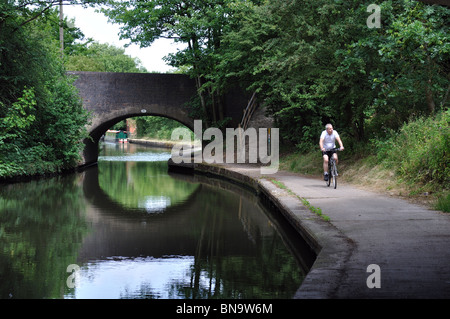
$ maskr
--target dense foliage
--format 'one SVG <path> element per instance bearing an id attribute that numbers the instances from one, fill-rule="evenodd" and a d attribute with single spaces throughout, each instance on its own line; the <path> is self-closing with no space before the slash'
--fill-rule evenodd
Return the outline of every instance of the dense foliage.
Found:
<path id="1" fill-rule="evenodd" d="M 224 58 L 216 73 L 219 77 L 245 80 L 245 86 L 257 91 L 267 104 L 271 113 L 277 118 L 283 137 L 305 150 L 317 144 L 317 135 L 326 123 L 331 122 L 345 137 L 348 145 L 373 138 L 383 138 L 392 130 L 397 130 L 403 123 L 416 116 L 429 115 L 443 109 L 448 102 L 450 59 L 449 29 L 450 9 L 442 6 L 430 6 L 417 1 L 405 0 L 392 0 L 380 2 L 381 28 L 368 28 L 366 21 L 370 14 L 366 11 L 370 1 L 350 0 L 286 1 L 272 0 L 259 7 L 247 8 L 239 26 L 225 36 Z"/>
<path id="2" fill-rule="evenodd" d="M 125 49 L 116 47 L 109 44 L 104 44 L 96 42 L 92 42 L 87 45 L 81 50 L 66 57 L 66 69 L 73 71 L 111 72 L 131 72 L 138 73 L 147 72 L 145 68 L 141 65 L 141 61 L 137 58 L 133 58 L 125 54 Z"/>
<path id="3" fill-rule="evenodd" d="M 167 118 L 156 116 L 147 116 L 145 117 L 140 117 L 136 118 L 136 123 L 138 138 L 144 137 L 163 140 L 171 140 L 173 130 L 180 127 L 187 128 L 187 127 L 175 120 Z"/>
<path id="4" fill-rule="evenodd" d="M 146 47 L 159 37 L 171 38 L 186 44 L 186 48 L 166 58 L 172 66 L 183 67 L 197 82 L 202 113 L 211 124 L 224 120 L 222 98 L 227 89 L 237 84 L 245 89 L 258 92 L 259 100 L 266 104 L 271 115 L 276 117 L 283 138 L 305 150 L 316 144 L 317 135 L 326 123 L 331 122 L 345 137 L 348 147 L 375 138 L 384 138 L 414 117 L 433 114 L 445 108 L 448 102 L 450 63 L 449 24 L 450 8 L 439 5 L 431 5 L 413 0 L 388 0 L 379 2 L 381 28 L 369 28 L 367 21 L 371 13 L 368 8 L 372 1 L 350 0 L 281 0 L 259 1 L 227 0 L 188 1 L 170 0 L 146 1 L 126 1 L 108 0 L 108 6 L 103 11 L 111 20 L 121 24 L 122 37 Z"/>
<path id="5" fill-rule="evenodd" d="M 67 76 L 65 70 L 80 71 L 125 72 L 145 72 L 139 61 L 126 55 L 123 49 L 106 44 L 97 43 L 90 39 L 85 39 L 83 34 L 75 25 L 75 21 L 63 20 L 61 24 L 64 30 L 64 45 L 61 53 L 59 34 L 60 19 L 58 9 L 53 7 L 60 1 L 1 1 L 0 7 L 0 178 L 6 178 L 21 175 L 30 175 L 60 172 L 75 167 L 78 163 L 83 145 L 81 140 L 88 135 L 85 129 L 89 116 L 82 106 L 72 80 Z M 64 1 L 65 4 L 83 2 L 94 1 Z"/>
<path id="6" fill-rule="evenodd" d="M 450 160 L 447 153 L 450 149 L 450 111 L 440 113 L 436 117 L 419 118 L 406 124 L 397 132 L 388 139 L 384 141 L 376 141 L 378 161 L 389 167 L 395 167 L 399 176 L 403 177 L 409 181 L 423 185 L 432 182 L 432 186 L 437 188 L 448 189 L 450 184 Z"/>
<path id="7" fill-rule="evenodd" d="M 198 90 L 198 111 L 207 125 L 218 125 L 226 120 L 224 116 L 225 108 L 223 97 L 225 91 L 219 80 L 214 77 L 215 67 L 221 58 L 220 53 L 223 37 L 235 19 L 235 14 L 239 8 L 234 5 L 243 1 L 231 0 L 190 0 L 186 1 L 172 0 L 133 1 L 107 0 L 107 6 L 102 11 L 113 21 L 121 24 L 121 36 L 143 47 L 149 46 L 158 38 L 173 38 L 176 42 L 185 44 L 185 49 L 167 57 L 168 64 L 178 68 L 185 69 L 195 79 Z M 257 0 L 253 0 L 249 2 L 262 2 Z"/>
<path id="8" fill-rule="evenodd" d="M 52 25 L 52 17 L 57 13 L 49 8 L 43 11 L 35 7 L 29 9 L 25 2 L 2 1 L 0 5 L 0 166 L 0 177 L 56 172 L 73 167 L 79 159 L 82 139 L 85 135 L 85 126 L 88 116 L 82 107 L 71 80 L 65 74 L 60 54 L 59 43 L 53 31 L 58 28 L 58 24 Z"/>

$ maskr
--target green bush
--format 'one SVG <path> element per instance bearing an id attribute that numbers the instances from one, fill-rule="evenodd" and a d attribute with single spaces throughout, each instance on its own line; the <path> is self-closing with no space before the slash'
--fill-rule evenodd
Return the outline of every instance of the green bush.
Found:
<path id="1" fill-rule="evenodd" d="M 179 127 L 185 127 L 184 125 L 177 121 L 167 118 L 155 116 L 147 116 L 145 117 L 140 117 L 136 119 L 137 129 L 138 133 L 138 137 L 145 137 L 166 140 L 171 140 L 171 135 L 173 130 Z"/>
<path id="2" fill-rule="evenodd" d="M 436 203 L 434 208 L 438 210 L 446 212 L 450 212 L 450 192 L 446 192 L 444 195 L 440 196 L 439 197 Z"/>
<path id="3" fill-rule="evenodd" d="M 81 141 L 86 135 L 85 127 L 88 116 L 82 105 L 71 79 L 66 75 L 60 55 L 58 41 L 53 38 L 51 32 L 53 24 L 43 18 L 31 20 L 26 24 L 26 17 L 11 8 L 9 14 L 0 13 L 0 86 L 0 179 L 24 175 L 54 173 L 76 166 L 83 146 Z"/>
<path id="4" fill-rule="evenodd" d="M 401 178 L 414 183 L 429 184 L 436 188 L 448 189 L 450 184 L 450 160 L 449 156 L 450 146 L 450 111 L 447 110 L 429 118 L 421 118 L 411 121 L 403 126 L 398 133 L 394 133 L 390 138 L 385 141 L 378 141 L 374 142 L 375 146 L 378 150 L 378 159 L 387 166 L 395 167 L 398 174 Z"/>

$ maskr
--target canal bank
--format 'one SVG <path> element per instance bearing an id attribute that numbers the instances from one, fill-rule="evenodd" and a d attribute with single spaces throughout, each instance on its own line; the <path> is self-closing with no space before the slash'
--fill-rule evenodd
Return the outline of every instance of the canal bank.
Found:
<path id="1" fill-rule="evenodd" d="M 128 141 L 130 143 L 144 146 L 158 148 L 171 150 L 176 145 L 180 147 L 180 148 L 184 147 L 188 148 L 193 147 L 200 147 L 194 143 L 189 145 L 186 145 L 181 142 L 172 141 L 155 139 L 145 139 L 129 138 Z"/>
<path id="2" fill-rule="evenodd" d="M 328 188 L 322 180 L 302 177 L 296 174 L 282 171 L 263 177 L 258 166 L 233 164 L 209 165 L 204 164 L 182 165 L 169 161 L 169 169 L 222 178 L 254 190 L 262 197 L 268 199 L 299 232 L 317 254 L 317 258 L 294 298 L 309 299 L 344 299 L 364 298 L 369 299 L 450 298 L 450 270 L 448 266 L 450 261 L 450 215 L 434 211 L 399 199 L 366 191 L 341 183 L 337 189 Z M 322 213 L 330 218 L 329 222 L 311 211 L 303 204 L 302 199 L 306 199 L 313 207 L 321 208 Z"/>

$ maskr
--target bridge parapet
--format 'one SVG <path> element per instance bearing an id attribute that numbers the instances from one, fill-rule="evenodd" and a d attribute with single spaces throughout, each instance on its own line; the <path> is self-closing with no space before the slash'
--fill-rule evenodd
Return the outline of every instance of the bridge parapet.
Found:
<path id="1" fill-rule="evenodd" d="M 133 73 L 82 72 L 69 72 L 77 77 L 75 85 L 78 89 L 85 108 L 93 113 L 93 121 L 89 128 L 90 133 L 106 122 L 116 121 L 120 118 L 145 115 L 157 115 L 172 118 L 184 124 L 189 127 L 193 127 L 193 121 L 188 114 L 188 110 L 185 105 L 196 93 L 195 83 L 188 76 L 179 74 Z"/>

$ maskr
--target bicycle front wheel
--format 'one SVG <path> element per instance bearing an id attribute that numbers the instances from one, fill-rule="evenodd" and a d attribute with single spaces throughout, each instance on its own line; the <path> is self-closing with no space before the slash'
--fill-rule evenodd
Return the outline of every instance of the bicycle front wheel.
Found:
<path id="1" fill-rule="evenodd" d="M 337 186 L 337 170 L 336 163 L 333 163 L 331 171 L 331 174 L 333 182 L 333 186 L 336 190 Z"/>
<path id="2" fill-rule="evenodd" d="M 331 183 L 332 174 L 331 173 L 331 167 L 329 167 L 328 174 L 328 178 L 326 182 L 326 185 L 329 187 Z"/>

